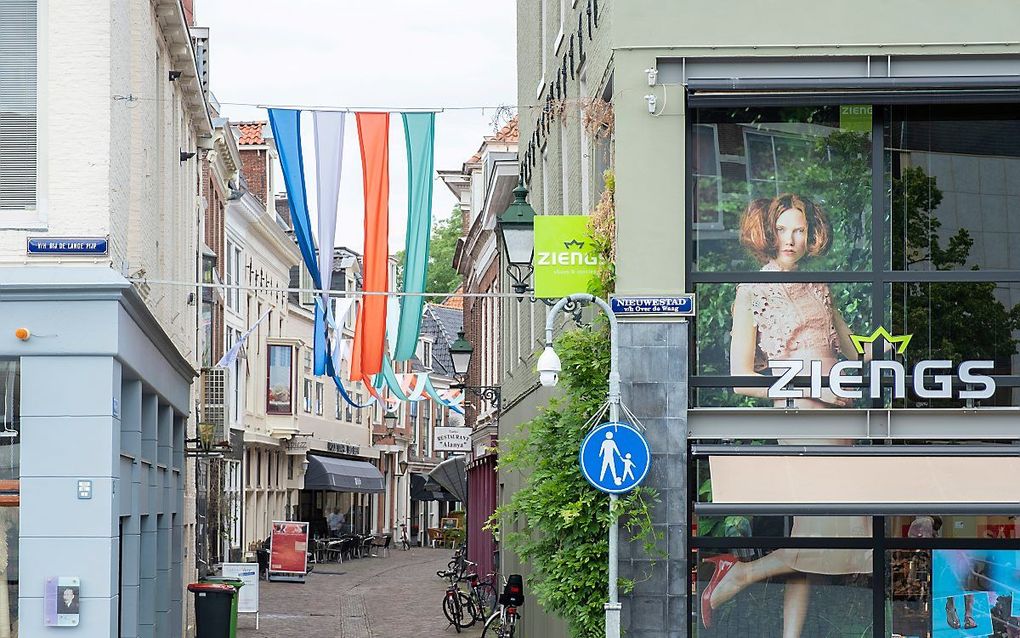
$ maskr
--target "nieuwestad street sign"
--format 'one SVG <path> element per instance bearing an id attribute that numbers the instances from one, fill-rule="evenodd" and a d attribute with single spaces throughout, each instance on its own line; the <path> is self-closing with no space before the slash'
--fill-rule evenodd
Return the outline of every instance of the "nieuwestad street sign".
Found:
<path id="1" fill-rule="evenodd" d="M 27 241 L 27 254 L 32 255 L 104 255 L 108 254 L 108 239 L 104 237 L 96 237 L 92 238 L 84 237 L 29 237 Z"/>
<path id="2" fill-rule="evenodd" d="M 681 294 L 683 295 L 659 296 L 611 296 L 609 301 L 613 312 L 618 316 L 637 317 L 641 316 L 658 317 L 691 317 L 695 315 L 695 299 L 694 294 Z"/>
<path id="3" fill-rule="evenodd" d="M 571 216 L 563 215 L 541 215 L 534 218 L 535 253 L 534 258 L 534 295 L 540 298 L 554 298 L 587 291 L 590 282 L 597 273 L 602 260 L 590 244 L 587 228 L 589 217 L 584 215 Z"/>
<path id="4" fill-rule="evenodd" d="M 866 366 L 870 380 L 867 396 L 873 399 L 882 399 L 882 378 L 891 377 L 893 398 L 904 398 L 906 394 L 906 368 L 900 361 L 889 359 L 872 359 L 868 361 L 848 360 L 836 362 L 826 374 L 821 361 L 785 360 L 768 360 L 769 367 L 778 377 L 766 393 L 769 398 L 780 399 L 812 398 L 822 400 L 826 390 L 836 397 L 847 399 L 856 399 L 865 397 L 863 372 Z M 980 372 L 994 369 L 994 361 L 986 360 L 963 361 L 957 367 L 951 360 L 922 360 L 915 364 L 912 371 L 912 390 L 918 398 L 954 398 L 953 371 L 956 367 L 956 377 L 965 388 L 957 391 L 955 397 L 962 399 L 987 399 L 994 395 L 996 388 L 995 379 Z M 913 335 L 894 336 L 881 326 L 869 336 L 850 335 L 858 355 L 866 354 L 865 343 L 876 344 L 880 338 L 895 348 L 895 353 L 904 354 Z M 798 376 L 809 376 L 810 387 L 789 387 Z M 828 376 L 828 385 L 823 384 L 823 376 Z M 875 352 L 882 352 L 876 345 Z"/>

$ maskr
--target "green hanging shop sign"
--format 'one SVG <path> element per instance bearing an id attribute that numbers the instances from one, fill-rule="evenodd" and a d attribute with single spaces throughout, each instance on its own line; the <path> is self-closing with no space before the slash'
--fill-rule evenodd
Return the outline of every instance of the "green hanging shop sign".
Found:
<path id="1" fill-rule="evenodd" d="M 534 217 L 535 244 L 534 265 L 534 278 L 535 296 L 539 298 L 554 298 L 588 291 L 589 283 L 599 270 L 601 259 L 592 246 L 588 236 L 587 228 L 589 216 L 544 215 Z"/>

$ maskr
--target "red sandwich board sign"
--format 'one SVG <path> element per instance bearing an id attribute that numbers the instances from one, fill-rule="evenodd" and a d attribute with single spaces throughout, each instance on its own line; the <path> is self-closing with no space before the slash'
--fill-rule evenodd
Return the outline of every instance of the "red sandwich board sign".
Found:
<path id="1" fill-rule="evenodd" d="M 268 580 L 285 580 L 303 582 L 307 570 L 308 522 L 284 521 L 272 521 Z"/>

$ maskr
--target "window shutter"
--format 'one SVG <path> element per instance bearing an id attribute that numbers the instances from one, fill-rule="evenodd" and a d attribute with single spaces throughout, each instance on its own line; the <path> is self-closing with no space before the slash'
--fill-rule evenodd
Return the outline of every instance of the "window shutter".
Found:
<path id="1" fill-rule="evenodd" d="M 34 210 L 36 206 L 36 137 L 37 33 L 37 0 L 1 0 L 0 5 L 0 210 Z"/>

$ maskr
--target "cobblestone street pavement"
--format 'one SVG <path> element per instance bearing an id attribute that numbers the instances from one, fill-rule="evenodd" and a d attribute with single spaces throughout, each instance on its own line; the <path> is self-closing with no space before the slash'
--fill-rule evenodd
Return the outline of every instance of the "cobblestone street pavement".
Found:
<path id="1" fill-rule="evenodd" d="M 452 550 L 415 547 L 408 551 L 391 550 L 388 556 L 317 565 L 304 584 L 260 581 L 260 626 L 256 631 L 254 615 L 241 614 L 238 624 L 238 638 L 279 638 L 284 635 L 296 638 L 384 638 L 411 636 L 426 638 L 452 636 L 478 638 L 481 634 L 482 622 L 458 635 L 445 618 L 441 605 L 447 582 L 436 577 L 436 571 L 445 568 L 452 554 Z"/>

